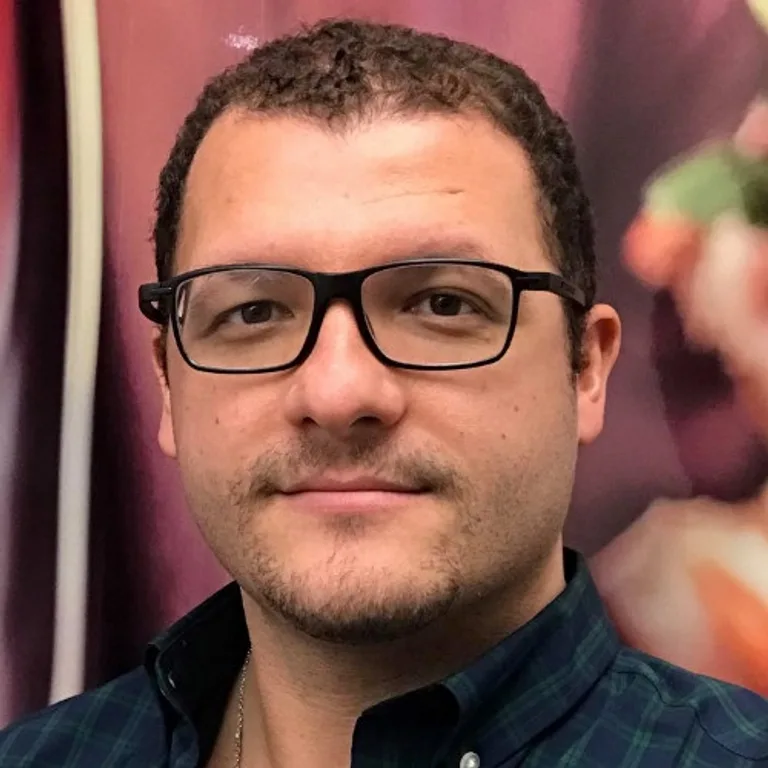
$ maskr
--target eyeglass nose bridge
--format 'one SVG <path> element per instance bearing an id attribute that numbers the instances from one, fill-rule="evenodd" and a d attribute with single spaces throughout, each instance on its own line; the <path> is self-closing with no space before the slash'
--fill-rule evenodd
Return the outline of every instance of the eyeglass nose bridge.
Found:
<path id="1" fill-rule="evenodd" d="M 309 276 L 315 290 L 315 302 L 312 319 L 304 345 L 295 361 L 295 365 L 300 365 L 308 359 L 315 347 L 328 311 L 332 304 L 341 301 L 352 309 L 358 332 L 367 348 L 378 361 L 388 366 L 392 363 L 379 349 L 371 332 L 366 318 L 362 300 L 362 289 L 364 281 L 372 273 L 371 269 L 352 272 L 340 273 L 314 273 Z"/>

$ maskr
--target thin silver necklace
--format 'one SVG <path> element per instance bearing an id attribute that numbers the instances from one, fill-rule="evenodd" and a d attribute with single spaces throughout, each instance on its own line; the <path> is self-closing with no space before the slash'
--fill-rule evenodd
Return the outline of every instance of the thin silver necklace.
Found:
<path id="1" fill-rule="evenodd" d="M 244 698 L 246 675 L 251 656 L 251 649 L 249 648 L 243 664 L 240 676 L 238 696 L 238 710 L 237 725 L 235 735 L 235 757 L 234 768 L 241 768 L 242 744 L 242 739 L 244 719 Z"/>

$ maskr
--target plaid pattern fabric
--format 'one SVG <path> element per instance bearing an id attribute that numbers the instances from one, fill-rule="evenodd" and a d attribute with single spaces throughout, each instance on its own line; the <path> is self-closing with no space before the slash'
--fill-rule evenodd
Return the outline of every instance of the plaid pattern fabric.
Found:
<path id="1" fill-rule="evenodd" d="M 539 616 L 488 652 L 474 664 L 442 682 L 380 704 L 363 713 L 356 726 L 351 759 L 352 768 L 554 768 L 561 765 L 583 768 L 768 768 L 768 702 L 751 692 L 695 675 L 621 646 L 605 613 L 582 557 L 566 550 L 567 588 Z M 189 768 L 205 765 L 213 745 L 227 698 L 239 670 L 248 643 L 238 587 L 231 583 L 150 644 L 144 666 L 106 685 L 33 715 L 0 732 L 0 767 L 5 768 Z"/>

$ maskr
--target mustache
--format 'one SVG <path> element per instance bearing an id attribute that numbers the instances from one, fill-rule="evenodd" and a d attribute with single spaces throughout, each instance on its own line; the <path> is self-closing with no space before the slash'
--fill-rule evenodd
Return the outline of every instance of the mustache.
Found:
<path id="1" fill-rule="evenodd" d="M 433 453 L 422 450 L 397 451 L 390 441 L 372 439 L 340 441 L 318 436 L 305 436 L 291 444 L 270 449 L 253 461 L 242 479 L 232 491 L 236 501 L 245 502 L 261 501 L 312 475 L 336 472 L 356 472 L 375 475 L 389 481 L 418 488 L 431 493 L 448 496 L 458 496 L 462 494 L 464 484 L 459 473 L 446 462 L 437 459 Z"/>

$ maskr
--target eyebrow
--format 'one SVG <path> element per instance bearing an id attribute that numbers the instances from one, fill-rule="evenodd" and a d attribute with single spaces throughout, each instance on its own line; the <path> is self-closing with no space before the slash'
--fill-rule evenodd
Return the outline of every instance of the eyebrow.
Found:
<path id="1" fill-rule="evenodd" d="M 418 258 L 461 258 L 471 260 L 490 260 L 489 249 L 472 240 L 458 240 L 452 242 L 443 238 L 436 239 L 420 244 L 415 248 L 405 249 L 395 260 Z"/>
<path id="2" fill-rule="evenodd" d="M 383 250 L 380 258 L 372 259 L 370 265 L 376 265 L 415 259 L 455 258 L 480 261 L 493 260 L 489 248 L 474 240 L 463 238 L 452 239 L 442 236 L 423 239 L 413 244 L 398 246 Z M 280 266 L 294 268 L 313 269 L 308 265 L 312 256 L 311 251 L 293 259 L 290 252 L 279 248 L 274 243 L 249 248 L 217 249 L 209 253 L 201 266 L 220 266 L 246 264 Z"/>

